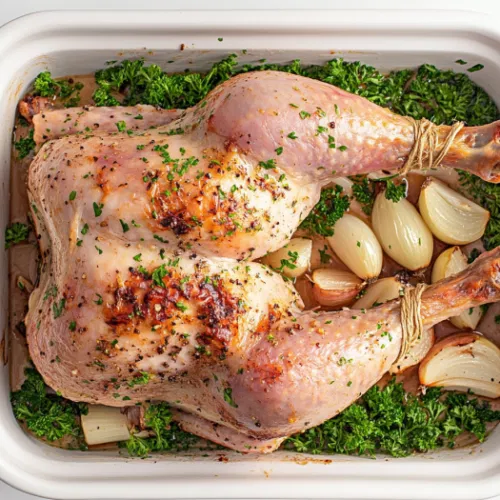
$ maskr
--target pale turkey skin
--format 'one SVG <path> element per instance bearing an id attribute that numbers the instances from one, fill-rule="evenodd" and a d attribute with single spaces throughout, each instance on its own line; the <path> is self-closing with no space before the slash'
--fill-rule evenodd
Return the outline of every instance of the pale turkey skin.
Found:
<path id="1" fill-rule="evenodd" d="M 88 134 L 71 135 L 44 144 L 30 168 L 28 189 L 43 260 L 40 284 L 31 297 L 26 323 L 31 358 L 48 384 L 68 399 L 123 407 L 148 400 L 164 400 L 185 411 L 258 440 L 274 440 L 256 451 L 272 451 L 283 437 L 318 424 L 342 411 L 382 377 L 397 359 L 402 341 L 399 300 L 367 311 L 302 312 L 300 298 L 279 274 L 251 261 L 285 244 L 317 201 L 322 187 L 336 176 L 401 168 L 413 144 L 413 130 L 408 120 L 326 84 L 284 73 L 263 72 L 238 76 L 215 89 L 205 100 L 167 125 L 141 132 L 100 133 L 100 127 Z M 500 299 L 499 248 L 453 279 L 432 286 L 423 294 L 423 316 L 427 327 L 466 308 Z M 473 169 L 474 154 L 482 176 L 495 179 L 492 167 L 499 162 L 497 124 L 462 131 L 444 164 Z M 234 440 L 231 447 L 249 451 Z M 483 137 L 475 149 L 474 137 Z"/>

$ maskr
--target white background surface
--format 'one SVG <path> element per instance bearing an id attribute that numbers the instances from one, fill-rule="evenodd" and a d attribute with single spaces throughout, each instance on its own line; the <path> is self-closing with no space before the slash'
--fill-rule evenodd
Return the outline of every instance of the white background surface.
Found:
<path id="1" fill-rule="evenodd" d="M 390 9 L 394 8 L 403 9 L 451 9 L 470 10 L 490 13 L 497 16 L 500 23 L 500 0 L 494 0 L 429 0 L 420 0 L 416 2 L 397 0 L 351 0 L 347 3 L 343 0 L 214 0 L 210 2 L 206 0 L 140 0 L 87 0 L 83 1 L 67 0 L 0 0 L 0 25 L 27 13 L 42 10 L 69 9 L 118 9 L 122 10 L 145 9 L 177 9 L 181 10 L 202 9 L 288 9 L 326 9 L 345 8 Z M 38 498 L 15 490 L 0 481 L 0 500 L 35 500 Z M 499 496 L 494 500 L 500 500 Z"/>

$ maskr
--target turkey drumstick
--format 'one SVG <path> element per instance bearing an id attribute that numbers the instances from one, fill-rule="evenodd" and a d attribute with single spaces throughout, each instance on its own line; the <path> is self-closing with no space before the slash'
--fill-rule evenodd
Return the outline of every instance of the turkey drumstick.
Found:
<path id="1" fill-rule="evenodd" d="M 46 142 L 29 168 L 28 190 L 42 257 L 40 284 L 31 295 L 26 327 L 31 358 L 48 384 L 70 399 L 123 407 L 147 400 L 164 400 L 200 419 L 186 418 L 186 427 L 247 452 L 240 436 L 247 436 L 257 450 L 270 451 L 285 436 L 317 424 L 341 411 L 379 380 L 400 355 L 402 336 L 399 300 L 368 311 L 304 312 L 293 288 L 269 268 L 249 261 L 284 245 L 319 198 L 320 188 L 332 178 L 334 169 L 347 175 L 403 166 L 413 144 L 413 125 L 406 119 L 328 85 L 286 73 L 265 72 L 238 76 L 215 89 L 205 100 L 169 124 L 152 130 L 109 133 L 109 127 Z M 477 304 L 499 300 L 499 248 L 482 257 L 458 277 L 430 286 L 424 293 L 421 306 L 425 327 Z M 498 124 L 459 131 L 442 163 L 467 169 L 471 157 L 483 151 L 481 175 L 487 177 L 498 162 Z M 209 422 L 222 424 L 223 431 L 208 430 Z M 103 111 L 103 117 L 110 118 L 110 109 Z"/>
<path id="2" fill-rule="evenodd" d="M 286 73 L 267 71 L 239 75 L 216 88 L 197 106 L 188 110 L 172 121 L 176 113 L 130 108 L 125 112 L 103 108 L 99 122 L 99 107 L 51 111 L 34 117 L 35 137 L 73 129 L 91 125 L 79 136 L 71 136 L 57 143 L 49 143 L 42 154 L 51 154 L 54 164 L 64 163 L 75 148 L 80 148 L 79 166 L 84 158 L 89 159 L 89 170 L 96 174 L 95 192 L 87 192 L 96 202 L 111 199 L 134 217 L 147 212 L 150 227 L 167 239 L 179 239 L 206 255 L 255 259 L 283 246 L 319 199 L 321 187 L 339 175 L 364 174 L 382 169 L 397 170 L 404 166 L 414 144 L 414 127 L 408 119 L 325 83 Z M 472 171 L 489 181 L 500 181 L 500 121 L 489 125 L 462 129 L 456 136 L 441 165 Z M 448 126 L 437 127 L 437 150 L 451 130 Z M 111 228 L 120 231 L 119 217 L 109 222 Z M 128 136 L 144 125 L 143 134 Z M 151 130 L 150 123 L 167 125 Z M 123 132 L 108 136 L 120 126 Z M 134 196 L 134 207 L 127 201 Z M 133 119 L 136 112 L 143 120 Z M 129 116 L 126 124 L 123 119 L 124 114 Z M 78 127 L 72 121 L 78 116 Z"/>

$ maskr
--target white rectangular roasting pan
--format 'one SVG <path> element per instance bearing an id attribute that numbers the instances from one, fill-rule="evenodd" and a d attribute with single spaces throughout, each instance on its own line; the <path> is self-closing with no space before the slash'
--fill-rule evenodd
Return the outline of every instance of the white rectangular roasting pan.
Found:
<path id="1" fill-rule="evenodd" d="M 460 57 L 472 64 L 482 63 L 486 68 L 470 75 L 500 103 L 500 22 L 485 15 L 455 11 L 337 11 L 228 11 L 46 12 L 23 17 L 0 29 L 0 115 L 4 117 L 4 125 L 0 133 L 0 223 L 2 240 L 9 213 L 9 165 L 12 125 L 17 101 L 37 74 L 47 68 L 56 76 L 91 72 L 105 65 L 106 61 L 144 56 L 149 61 L 158 63 L 169 71 L 202 70 L 229 53 L 238 53 L 242 62 L 255 62 L 265 57 L 269 62 L 284 62 L 300 57 L 304 63 L 321 63 L 334 57 L 359 60 L 382 69 L 418 66 L 424 62 L 463 71 L 454 61 Z M 415 456 L 403 459 L 340 457 L 308 457 L 282 452 L 258 458 L 223 452 L 210 456 L 166 456 L 143 460 L 120 457 L 115 453 L 65 451 L 43 445 L 25 434 L 14 419 L 9 402 L 8 366 L 0 366 L 0 479 L 30 493 L 60 499 L 149 498 L 285 498 L 483 499 L 500 494 L 500 428 L 483 444 L 470 448 Z M 7 330 L 8 293 L 7 280 L 7 252 L 0 252 L 0 340 Z M 221 454 L 230 461 L 219 461 Z"/>

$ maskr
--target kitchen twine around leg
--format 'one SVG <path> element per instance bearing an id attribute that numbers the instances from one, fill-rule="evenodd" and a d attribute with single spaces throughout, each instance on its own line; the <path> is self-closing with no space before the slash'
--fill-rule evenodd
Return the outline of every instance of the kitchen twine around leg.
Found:
<path id="1" fill-rule="evenodd" d="M 401 348 L 398 356 L 394 363 L 396 367 L 404 360 L 414 345 L 421 340 L 423 333 L 423 323 L 421 315 L 421 298 L 423 293 L 427 287 L 425 283 L 420 283 L 413 287 L 408 287 L 404 289 L 404 294 L 401 300 L 401 321 L 402 331 Z"/>
<path id="2" fill-rule="evenodd" d="M 444 142 L 440 146 L 438 138 L 438 126 L 426 119 L 416 120 L 410 117 L 406 117 L 413 127 L 414 133 L 414 143 L 406 162 L 400 172 L 403 176 L 414 170 L 425 170 L 438 167 L 448 152 L 457 135 L 464 126 L 464 122 L 457 122 L 452 125 Z"/>

